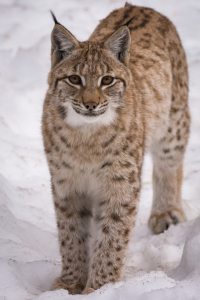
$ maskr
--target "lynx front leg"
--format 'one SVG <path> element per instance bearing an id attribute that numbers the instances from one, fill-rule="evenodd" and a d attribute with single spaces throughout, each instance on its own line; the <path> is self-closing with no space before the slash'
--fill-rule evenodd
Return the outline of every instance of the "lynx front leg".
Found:
<path id="1" fill-rule="evenodd" d="M 99 288 L 107 283 L 119 281 L 121 279 L 122 269 L 131 231 L 134 225 L 136 216 L 138 197 L 139 191 L 136 191 L 134 196 L 120 199 L 117 196 L 128 194 L 127 190 L 123 190 L 119 191 L 115 185 L 115 192 L 116 198 L 110 198 L 99 202 L 96 208 L 95 222 L 98 228 L 94 247 L 94 251 L 90 267 L 89 276 L 85 291 L 84 290 L 83 294 L 91 293 L 94 290 Z M 133 190 L 132 186 L 131 190 Z"/>
<path id="2" fill-rule="evenodd" d="M 61 277 L 56 279 L 53 283 L 51 287 L 52 290 L 61 289 L 66 289 L 72 294 L 76 294 L 81 293 L 85 286 L 87 280 L 88 270 L 88 239 L 89 235 L 88 228 L 89 222 L 92 215 L 91 211 L 87 206 L 87 202 L 82 198 L 78 198 L 76 194 L 70 197 L 62 198 L 59 197 L 54 187 L 53 192 L 55 208 L 56 212 L 59 235 L 60 250 L 62 258 L 62 270 Z"/>

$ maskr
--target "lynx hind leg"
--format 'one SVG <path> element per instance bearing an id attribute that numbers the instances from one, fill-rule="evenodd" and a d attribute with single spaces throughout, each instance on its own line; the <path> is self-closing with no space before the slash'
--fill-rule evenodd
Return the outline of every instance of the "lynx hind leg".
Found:
<path id="1" fill-rule="evenodd" d="M 172 224 L 176 224 L 180 222 L 184 222 L 186 218 L 182 208 L 181 193 L 184 154 L 187 143 L 189 132 L 189 114 L 186 108 L 184 112 L 178 111 L 176 116 L 170 120 L 171 126 L 168 128 L 166 136 L 154 145 L 152 150 L 153 162 L 153 201 L 152 210 L 148 224 L 153 233 L 157 234 L 161 233 L 165 230 Z"/>
<path id="2" fill-rule="evenodd" d="M 185 215 L 182 208 L 181 197 L 182 170 L 182 164 L 176 167 L 176 163 L 172 164 L 172 165 L 164 163 L 157 158 L 155 162 L 154 158 L 153 181 L 153 202 L 152 211 L 149 220 L 148 224 L 153 233 L 158 234 L 163 232 L 172 224 L 176 224 L 180 222 L 184 222 L 186 220 Z M 166 160 L 172 160 L 172 158 L 166 158 Z"/>

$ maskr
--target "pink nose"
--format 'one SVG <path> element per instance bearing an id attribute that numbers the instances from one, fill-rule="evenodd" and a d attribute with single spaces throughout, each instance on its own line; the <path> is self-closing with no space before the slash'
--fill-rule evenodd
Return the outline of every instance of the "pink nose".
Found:
<path id="1" fill-rule="evenodd" d="M 96 108 L 98 104 L 97 104 L 94 102 L 88 102 L 84 104 L 87 109 L 91 111 L 95 109 Z"/>

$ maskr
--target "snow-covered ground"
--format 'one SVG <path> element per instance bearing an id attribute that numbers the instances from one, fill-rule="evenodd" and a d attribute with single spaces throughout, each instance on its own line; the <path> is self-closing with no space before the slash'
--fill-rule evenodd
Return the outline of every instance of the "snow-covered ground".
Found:
<path id="1" fill-rule="evenodd" d="M 137 223 L 133 232 L 125 266 L 123 280 L 119 283 L 107 285 L 87 296 L 72 296 L 63 290 L 50 292 L 49 287 L 54 278 L 59 275 L 61 266 L 58 245 L 54 211 L 50 191 L 49 175 L 42 145 L 40 125 L 42 105 L 47 86 L 47 74 L 50 68 L 50 35 L 53 25 L 49 9 L 54 11 L 58 19 L 80 40 L 87 39 L 100 19 L 104 18 L 112 9 L 125 5 L 123 0 L 103 0 L 99 1 L 89 0 L 0 0 L 0 207 L 0 300 L 22 300 L 35 299 L 39 300 L 96 299 L 114 300 L 118 299 L 135 300 L 175 299 L 179 300 L 200 299 L 200 217 L 200 158 L 200 0 L 135 0 L 133 4 L 142 5 L 154 8 L 169 17 L 177 27 L 187 54 L 190 77 L 190 106 L 192 117 L 191 135 L 185 159 L 185 165 L 183 189 L 183 202 L 188 221 L 176 226 L 172 226 L 162 234 L 154 237 L 146 225 L 150 211 L 152 196 L 151 176 L 152 166 L 150 157 L 146 156 L 143 176 L 143 186 L 139 213 Z"/>

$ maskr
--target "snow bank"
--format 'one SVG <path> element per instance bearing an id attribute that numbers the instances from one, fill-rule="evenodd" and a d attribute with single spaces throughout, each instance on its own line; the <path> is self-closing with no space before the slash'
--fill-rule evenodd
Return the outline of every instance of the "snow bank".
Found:
<path id="1" fill-rule="evenodd" d="M 100 20 L 107 15 L 112 9 L 125 5 L 123 0 L 104 0 L 98 1 L 86 0 L 60 1 L 52 0 L 48 1 L 0 0 L 0 6 L 0 108 L 0 245 L 0 300 L 47 299 L 63 300 L 72 299 L 124 299 L 129 300 L 174 299 L 178 300 L 199 299 L 200 291 L 199 281 L 200 277 L 200 217 L 200 140 L 199 136 L 200 128 L 200 120 L 199 116 L 200 106 L 199 74 L 200 64 L 200 2 L 196 0 L 170 0 L 163 2 L 156 0 L 135 0 L 134 4 L 143 5 L 154 8 L 168 16 L 175 24 L 181 36 L 188 60 L 190 79 L 190 105 L 192 116 L 191 135 L 185 159 L 185 166 L 183 190 L 183 204 L 188 219 L 185 223 L 170 227 L 167 231 L 157 236 L 152 235 L 147 226 L 152 199 L 151 177 L 152 169 L 151 158 L 147 155 L 145 161 L 143 183 L 139 213 L 136 225 L 132 235 L 126 260 L 123 279 L 118 283 L 105 286 L 90 295 L 84 296 L 78 295 L 72 296 L 63 290 L 50 292 L 49 287 L 54 278 L 59 275 L 61 267 L 61 261 L 58 247 L 55 217 L 51 195 L 48 169 L 43 151 L 40 127 L 42 105 L 47 86 L 46 80 L 50 65 L 50 34 L 53 24 L 50 14 L 49 9 L 54 11 L 59 21 L 65 25 L 80 40 L 86 40 Z"/>

